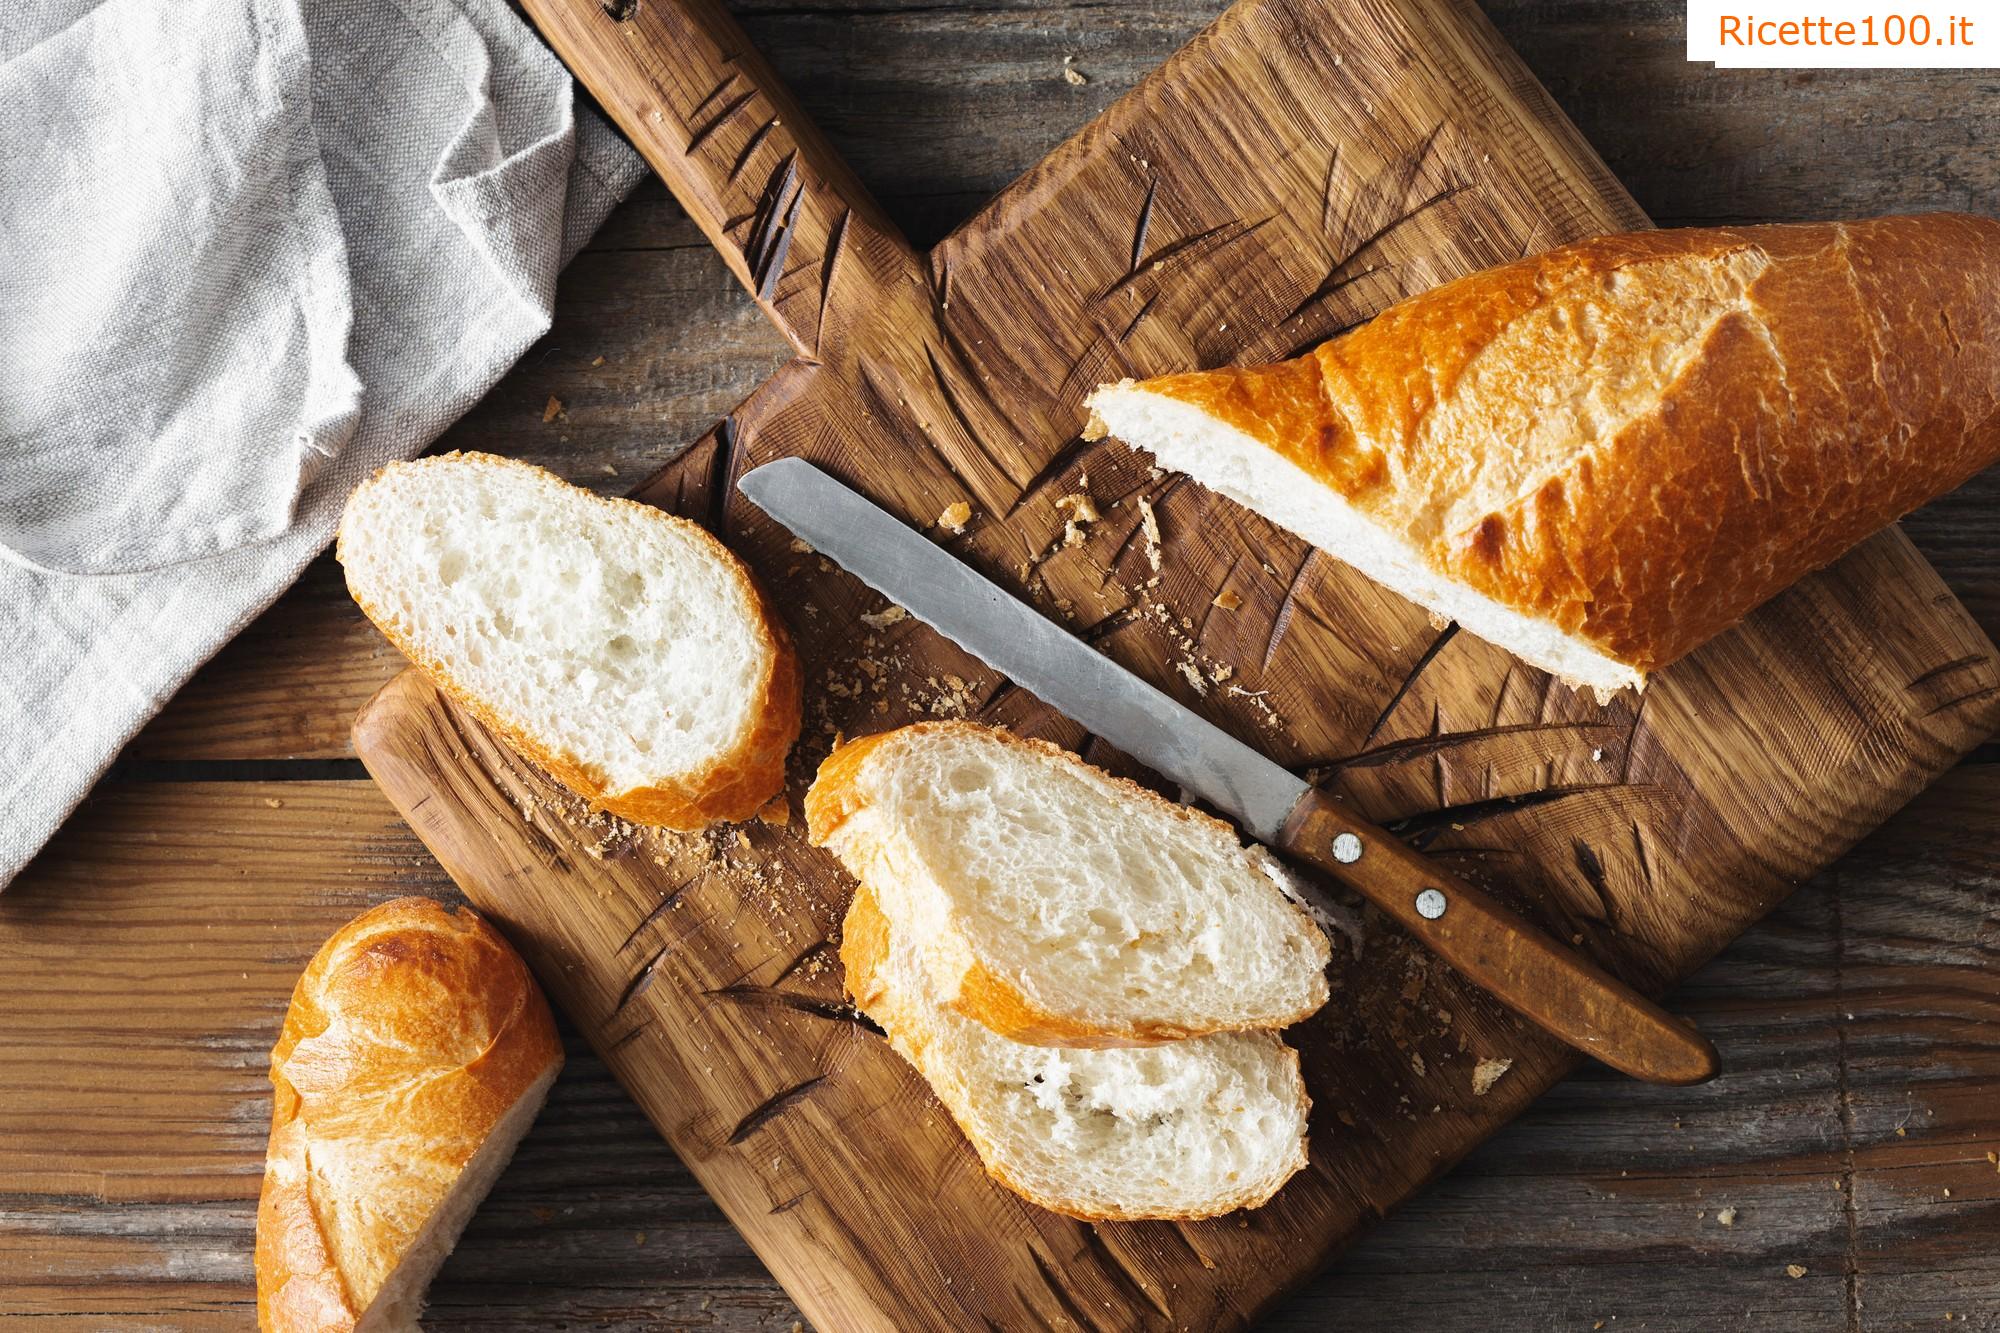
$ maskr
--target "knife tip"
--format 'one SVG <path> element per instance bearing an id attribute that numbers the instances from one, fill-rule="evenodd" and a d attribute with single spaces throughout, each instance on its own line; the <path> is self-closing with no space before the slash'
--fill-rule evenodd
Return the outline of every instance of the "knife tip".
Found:
<path id="1" fill-rule="evenodd" d="M 736 486 L 739 491 L 754 501 L 758 498 L 758 492 L 767 486 L 790 476 L 796 476 L 806 473 L 817 473 L 818 469 L 804 459 L 793 457 L 786 457 L 762 464 L 746 471 L 737 479 Z"/>

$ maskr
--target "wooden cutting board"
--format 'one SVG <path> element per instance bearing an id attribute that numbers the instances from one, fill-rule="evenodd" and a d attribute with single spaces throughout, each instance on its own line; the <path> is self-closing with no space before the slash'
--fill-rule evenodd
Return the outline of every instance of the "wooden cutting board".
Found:
<path id="1" fill-rule="evenodd" d="M 1460 1157 L 1568 1069 L 1571 1060 L 1363 910 L 1336 955 L 1334 1002 L 1295 1033 L 1314 1100 L 1311 1165 L 1264 1210 L 1200 1224 L 1079 1225 L 994 1188 L 921 1083 L 843 1003 L 834 935 L 851 887 L 836 865 L 804 844 L 798 798 L 834 739 L 938 715 L 975 717 L 1060 741 L 1115 769 L 1126 761 L 793 543 L 733 491 L 744 469 L 785 454 L 809 457 L 921 526 L 963 501 L 973 516 L 945 545 L 1070 623 L 1102 650 L 1502 894 L 1636 982 L 1657 990 L 1689 972 L 2000 724 L 1995 650 L 1900 533 L 1884 533 L 1654 683 L 1602 707 L 1448 627 L 1196 485 L 1153 473 L 1115 442 L 1082 442 L 1082 394 L 1103 379 L 1288 355 L 1438 281 L 1591 233 L 1645 221 L 1471 4 L 1437 0 L 1247 0 L 928 255 L 914 254 L 826 147 L 719 7 L 694 0 L 530 0 L 548 37 L 647 155 L 799 352 L 792 363 L 638 495 L 709 523 L 759 570 L 790 621 L 808 671 L 808 723 L 792 762 L 789 820 L 684 836 L 637 830 L 587 812 L 408 673 L 386 687 L 356 723 L 359 754 L 465 892 L 524 948 L 544 983 L 820 1328 L 1229 1327 L 1249 1320 L 1385 1211 Z M 1098 517 L 1063 539 L 1086 494 Z"/>

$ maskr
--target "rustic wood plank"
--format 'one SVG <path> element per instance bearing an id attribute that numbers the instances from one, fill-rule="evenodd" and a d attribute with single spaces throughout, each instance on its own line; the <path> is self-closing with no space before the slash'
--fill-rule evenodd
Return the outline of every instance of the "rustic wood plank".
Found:
<path id="1" fill-rule="evenodd" d="M 1622 0 L 1614 6 L 1581 5 L 1555 0 L 1483 0 L 1494 22 L 1643 206 L 1663 225 L 1819 218 L 1944 209 L 1992 212 L 2000 189 L 2000 166 L 1985 149 L 2000 129 L 1990 70 L 1717 70 L 1685 61 L 1685 5 L 1678 0 Z"/>
<path id="2" fill-rule="evenodd" d="M 2000 1147 L 1990 1090 L 2000 1079 L 2000 1050 L 1981 1040 L 1999 1000 L 1989 964 L 2000 853 L 1988 830 L 2000 793 L 2000 764 L 1958 769 L 1679 990 L 1676 1002 L 1719 1040 L 1727 1072 L 1695 1097 L 1584 1072 L 1566 1080 L 1269 1318 L 1270 1329 L 1405 1330 L 1415 1318 L 1436 1329 L 1641 1327 L 1679 1333 L 1743 1326 L 1845 1327 L 1850 1252 L 1865 1330 L 1939 1326 L 1947 1309 L 1979 1328 L 2000 1317 L 1989 1257 L 2000 1241 L 1999 1176 L 1983 1154 Z M 451 892 L 444 876 L 369 784 L 116 784 L 0 902 L 0 1061 L 6 1087 L 43 1109 L 6 1119 L 0 1141 L 23 1144 L 38 1179 L 0 1169 L 0 1314 L 42 1316 L 48 1328 L 240 1329 L 251 1299 L 248 1255 L 266 1115 L 262 1065 L 295 974 L 326 933 L 366 906 L 403 891 Z M 603 1067 L 571 1034 L 571 1059 L 544 1114 L 440 1279 L 431 1327 L 757 1328 L 782 1333 L 801 1316 Z M 51 1045 L 99 1044 L 127 1070 L 199 1065 L 204 1091 L 123 1076 L 84 1086 L 34 1058 Z M 142 970 L 112 999 L 52 1007 L 21 996 L 68 992 L 78 958 L 189 958 L 184 971 Z M 117 1131 L 136 1143 L 75 1171 L 58 1165 L 78 1150 L 73 1118 L 100 1118 L 119 1099 Z M 44 1031 L 33 1039 L 15 1030 L 16 1017 L 43 1010 Z M 158 874 L 170 862 L 208 863 L 208 873 Z M 188 970 L 210 981 L 199 997 L 182 990 Z M 1842 1201 L 1851 1187 L 1857 1210 L 1850 1243 Z M 186 1132 L 191 1096 L 205 1132 Z"/>
<path id="3" fill-rule="evenodd" d="M 0 1101 L 0 1175 L 11 1192 L 123 1201 L 188 1201 L 255 1194 L 255 1167 L 268 1126 L 267 1051 L 298 971 L 332 927 L 372 902 L 419 885 L 448 887 L 386 801 L 367 783 L 118 784 L 97 794 L 0 900 L 1 1076 L 11 1093 Z M 151 1114 L 129 1114 L 136 1093 Z"/>

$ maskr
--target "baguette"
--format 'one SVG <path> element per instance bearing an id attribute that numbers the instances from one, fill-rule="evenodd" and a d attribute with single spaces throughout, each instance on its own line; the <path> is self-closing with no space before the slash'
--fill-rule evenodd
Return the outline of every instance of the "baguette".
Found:
<path id="1" fill-rule="evenodd" d="M 268 1333 L 400 1332 L 415 1328 L 425 1289 L 537 1114 L 563 1062 L 562 1050 L 548 1006 L 522 960 L 494 930 L 468 909 L 452 911 L 427 898 L 404 898 L 375 907 L 341 928 L 321 948 L 298 982 L 270 1065 L 274 1099 L 266 1171 L 258 1207 L 255 1251 L 258 1323 Z"/>
<path id="2" fill-rule="evenodd" d="M 1094 425 L 1266 516 L 1422 606 L 1565 680 L 1605 694 L 1643 681 L 1905 512 L 1964 482 L 2000 456 L 2000 222 L 1946 214 L 1846 223 L 1648 232 L 1597 238 L 1463 278 L 1396 305 L 1296 361 L 1104 385 L 1088 399 Z"/>
<path id="3" fill-rule="evenodd" d="M 685 830 L 749 818 L 783 789 L 785 753 L 798 734 L 802 713 L 800 672 L 788 635 L 746 567 L 701 526 L 632 501 L 600 498 L 531 465 L 486 455 L 455 453 L 390 465 L 356 490 L 343 515 L 337 548 L 353 598 L 390 641 L 489 728 L 595 806 L 640 823 Z"/>
<path id="4" fill-rule="evenodd" d="M 811 840 L 832 850 L 872 893 L 895 930 L 918 944 L 934 993 L 948 1008 L 1016 1041 L 1081 1047 L 1153 1044 L 1211 1032 L 1285 1026 L 1315 1012 L 1327 999 L 1328 942 L 1316 925 L 1282 893 L 1267 852 L 1243 846 L 1231 827 L 1101 771 L 1054 746 L 966 722 L 931 721 L 840 746 L 823 764 L 805 803 Z"/>
<path id="5" fill-rule="evenodd" d="M 996 1180 L 1039 1206 L 1083 1220 L 1198 1219 L 1262 1205 L 1306 1162 L 1307 1098 L 1296 1054 L 1272 1032 L 1225 1033 L 1144 1049 L 1070 1050 L 1016 1043 L 935 1003 L 925 968 L 862 887 L 856 893 L 843 925 L 841 956 L 855 1003 L 885 1028 L 892 1046 L 924 1076 Z"/>

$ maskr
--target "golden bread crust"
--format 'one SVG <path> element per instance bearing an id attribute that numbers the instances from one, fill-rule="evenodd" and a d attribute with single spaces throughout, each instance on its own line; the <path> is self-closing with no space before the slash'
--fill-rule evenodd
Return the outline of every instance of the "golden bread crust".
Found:
<path id="1" fill-rule="evenodd" d="M 527 1091 L 562 1065 L 562 1049 L 548 1005 L 522 960 L 499 934 L 472 911 L 413 896 L 385 903 L 355 918 L 329 938 L 300 977 L 272 1056 L 273 1116 L 254 1244 L 259 1328 L 292 1333 L 352 1329 L 488 1133 Z"/>
<path id="2" fill-rule="evenodd" d="M 1569 634 L 1642 673 L 1666 666 L 1883 526 L 2000 458 L 2000 221 L 1938 213 L 1858 222 L 1646 232 L 1596 238 L 1460 279 L 1394 305 L 1366 324 L 1289 363 L 1159 377 L 1138 387 L 1201 408 L 1296 464 L 1387 530 L 1410 541 L 1433 571 Z"/>

